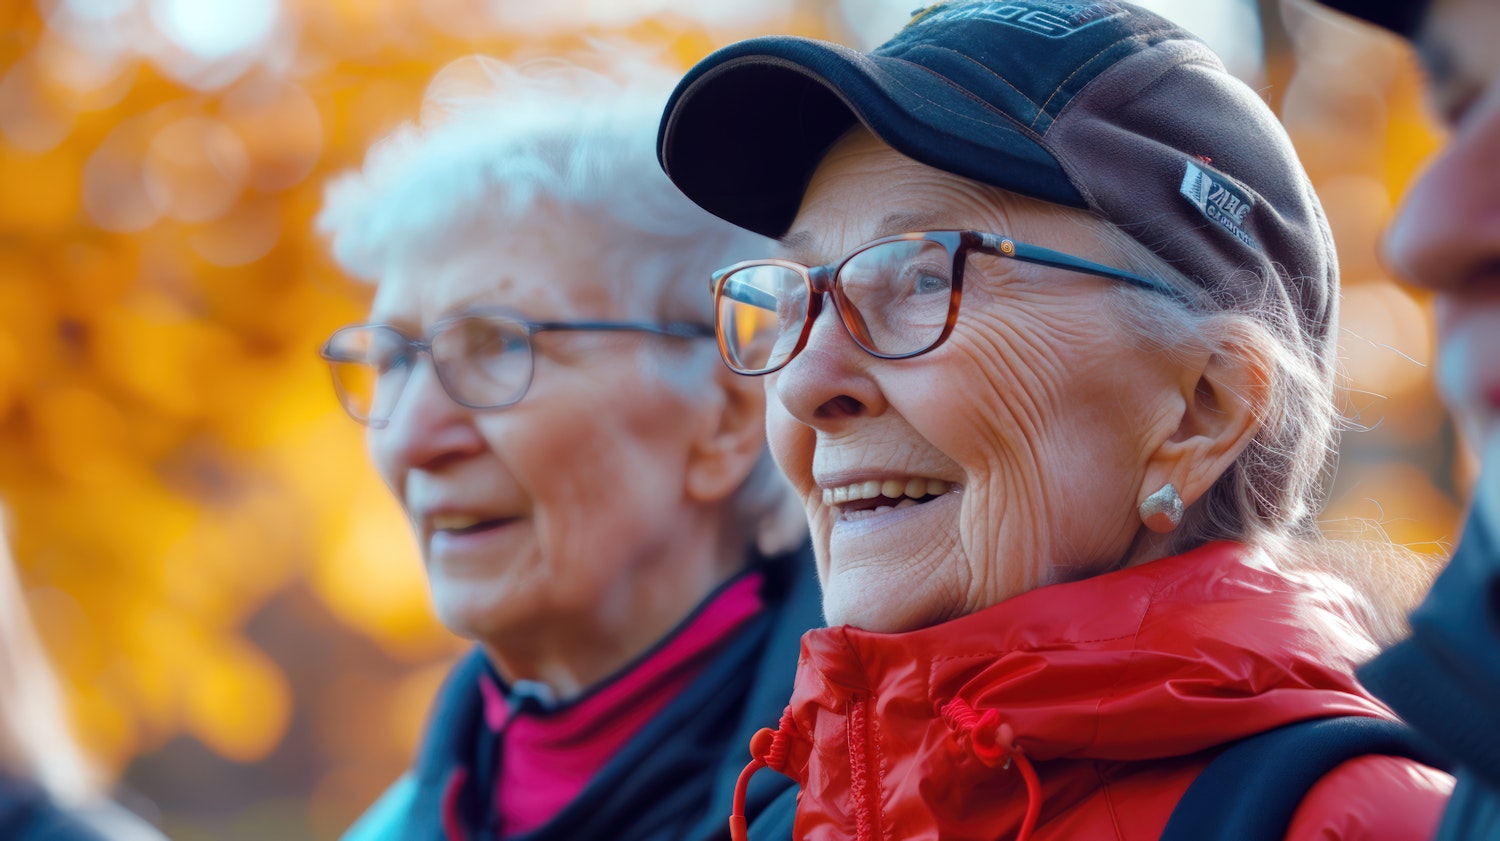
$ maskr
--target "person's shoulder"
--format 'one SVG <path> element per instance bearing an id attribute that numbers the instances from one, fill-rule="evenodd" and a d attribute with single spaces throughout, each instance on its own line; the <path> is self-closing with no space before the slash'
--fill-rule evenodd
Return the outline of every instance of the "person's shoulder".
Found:
<path id="1" fill-rule="evenodd" d="M 87 828 L 87 832 L 76 837 L 80 839 L 104 839 L 108 841 L 166 841 L 165 836 L 153 826 L 127 809 L 111 801 L 70 811 L 68 818 L 76 824 Z M 74 835 L 42 834 L 39 838 L 49 841 L 61 841 L 73 839 Z"/>
<path id="2" fill-rule="evenodd" d="M 1492 838 L 1500 833 L 1500 790 L 1490 788 L 1477 778 L 1460 770 L 1457 785 L 1438 834 L 1434 837 L 1434 841 L 1470 841 L 1482 838 Z"/>
<path id="3" fill-rule="evenodd" d="M 375 803 L 346 831 L 339 841 L 396 841 L 401 838 L 406 818 L 415 802 L 418 788 L 416 779 L 409 773 L 401 777 L 377 799 Z"/>
<path id="4" fill-rule="evenodd" d="M 56 803 L 39 788 L 28 784 L 15 784 L 8 777 L 0 788 L 0 836 L 9 841 L 164 841 L 163 836 L 152 826 L 129 811 L 110 801 L 102 801 L 75 807 L 64 807 Z"/>
<path id="5" fill-rule="evenodd" d="M 1295 813 L 1286 836 L 1287 841 L 1408 841 L 1425 841 L 1433 837 L 1453 789 L 1454 782 L 1452 776 L 1409 759 L 1380 755 L 1366 755 L 1344 762 L 1322 778 L 1310 789 Z"/>

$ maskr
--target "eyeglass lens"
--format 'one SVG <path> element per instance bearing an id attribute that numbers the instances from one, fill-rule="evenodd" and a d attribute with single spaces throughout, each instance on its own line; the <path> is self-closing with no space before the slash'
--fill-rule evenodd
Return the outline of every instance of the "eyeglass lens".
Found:
<path id="1" fill-rule="evenodd" d="M 475 408 L 495 408 L 511 404 L 522 397 L 532 376 L 529 337 L 523 326 L 502 318 L 469 315 L 444 323 L 431 338 L 431 353 L 440 384 L 457 403 Z M 359 419 L 376 424 L 387 422 L 418 360 L 421 347 L 393 328 L 382 325 L 363 325 L 339 330 L 329 342 L 328 354 L 337 390 L 347 410 Z"/>
<path id="2" fill-rule="evenodd" d="M 953 254 L 942 243 L 926 240 L 900 240 L 874 244 L 851 255 L 837 270 L 835 298 L 848 331 L 863 348 L 880 354 L 896 356 L 924 351 L 942 336 L 949 315 L 955 266 Z M 727 274 L 721 282 L 716 321 L 729 363 L 740 371 L 757 372 L 780 367 L 795 351 L 805 328 L 811 303 L 811 286 L 802 271 L 789 265 L 768 263 L 751 265 Z"/>

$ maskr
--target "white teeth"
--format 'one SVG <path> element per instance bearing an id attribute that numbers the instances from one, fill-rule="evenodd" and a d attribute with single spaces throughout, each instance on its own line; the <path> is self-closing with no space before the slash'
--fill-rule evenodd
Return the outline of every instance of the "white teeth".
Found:
<path id="1" fill-rule="evenodd" d="M 904 481 L 896 479 L 871 480 L 823 490 L 823 501 L 825 505 L 834 506 L 878 497 L 919 499 L 928 496 L 936 496 L 948 493 L 952 488 L 952 483 L 941 480 L 915 477 Z"/>
<path id="2" fill-rule="evenodd" d="M 864 510 L 848 510 L 841 513 L 844 520 L 853 521 L 875 516 L 894 510 L 913 507 L 919 504 L 914 498 L 904 498 L 894 506 L 879 505 L 872 509 Z"/>
<path id="3" fill-rule="evenodd" d="M 469 528 L 483 521 L 483 518 L 471 515 L 442 515 L 431 518 L 431 527 L 436 531 L 454 531 Z"/>

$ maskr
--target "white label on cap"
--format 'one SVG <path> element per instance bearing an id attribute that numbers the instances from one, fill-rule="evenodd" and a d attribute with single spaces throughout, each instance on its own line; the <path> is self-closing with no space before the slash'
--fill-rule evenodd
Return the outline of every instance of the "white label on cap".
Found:
<path id="1" fill-rule="evenodd" d="M 1006 3 L 982 3 L 967 5 L 941 6 L 918 11 L 909 25 L 939 21 L 980 20 L 1009 25 L 1051 38 L 1065 38 L 1087 27 L 1127 13 L 1115 3 L 1048 3 L 1010 2 Z"/>
<path id="2" fill-rule="evenodd" d="M 1248 247 L 1259 250 L 1258 242 L 1242 227 L 1253 206 L 1250 197 L 1225 179 L 1212 172 L 1200 168 L 1190 161 L 1186 165 L 1186 170 L 1180 191 L 1205 217 L 1222 227 Z"/>

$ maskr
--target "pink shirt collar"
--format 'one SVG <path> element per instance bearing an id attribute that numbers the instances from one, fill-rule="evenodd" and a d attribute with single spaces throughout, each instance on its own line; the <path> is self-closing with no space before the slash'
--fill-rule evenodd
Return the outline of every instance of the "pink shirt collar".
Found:
<path id="1" fill-rule="evenodd" d="M 558 703 L 547 697 L 545 687 L 524 680 L 511 687 L 501 687 L 488 672 L 479 679 L 487 726 L 499 735 L 501 760 L 495 794 L 502 838 L 531 831 L 555 817 L 644 725 L 663 709 L 706 666 L 718 648 L 764 607 L 760 594 L 763 574 L 751 571 L 729 583 L 651 651 L 575 700 Z M 524 703 L 525 695 L 536 699 L 537 703 Z"/>

